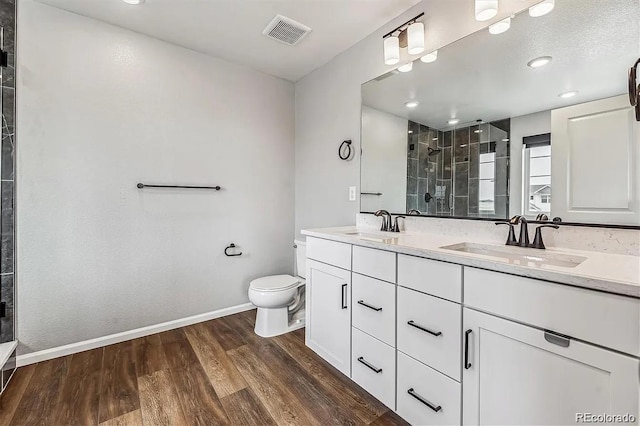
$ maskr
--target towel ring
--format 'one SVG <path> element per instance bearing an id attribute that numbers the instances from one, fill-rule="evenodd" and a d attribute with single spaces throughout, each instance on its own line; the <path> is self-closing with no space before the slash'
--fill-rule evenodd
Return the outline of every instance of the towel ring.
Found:
<path id="1" fill-rule="evenodd" d="M 240 256 L 242 255 L 242 252 L 231 254 L 229 252 L 230 249 L 236 248 L 235 244 L 233 243 L 230 244 L 225 248 L 224 253 L 227 257 L 231 257 Z"/>

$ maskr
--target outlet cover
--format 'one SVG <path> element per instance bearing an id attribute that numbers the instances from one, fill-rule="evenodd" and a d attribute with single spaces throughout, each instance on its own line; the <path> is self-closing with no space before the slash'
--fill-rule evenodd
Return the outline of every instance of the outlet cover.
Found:
<path id="1" fill-rule="evenodd" d="M 349 201 L 355 201 L 356 199 L 356 187 L 354 186 L 350 186 L 349 189 Z"/>

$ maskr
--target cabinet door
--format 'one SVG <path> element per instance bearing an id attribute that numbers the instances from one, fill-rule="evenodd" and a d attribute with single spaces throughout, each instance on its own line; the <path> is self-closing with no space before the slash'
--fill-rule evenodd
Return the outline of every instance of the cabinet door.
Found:
<path id="1" fill-rule="evenodd" d="M 464 308 L 463 359 L 463 413 L 464 425 L 575 425 L 581 413 L 621 415 L 630 414 L 638 418 L 638 371 L 640 360 L 595 346 L 551 334 L 545 331 Z"/>
<path id="2" fill-rule="evenodd" d="M 306 344 L 320 356 L 346 375 L 350 376 L 351 324 L 351 272 L 346 270 L 311 260 L 307 260 L 306 307 Z"/>

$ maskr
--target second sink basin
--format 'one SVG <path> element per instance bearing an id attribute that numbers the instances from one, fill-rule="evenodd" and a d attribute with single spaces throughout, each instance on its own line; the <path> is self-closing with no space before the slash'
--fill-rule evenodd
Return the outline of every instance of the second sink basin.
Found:
<path id="1" fill-rule="evenodd" d="M 579 265 L 586 260 L 586 257 L 555 253 L 547 253 L 543 250 L 539 250 L 508 246 L 497 246 L 465 242 L 463 243 L 440 247 L 443 249 L 466 253 L 470 253 L 482 255 L 494 258 L 499 261 L 526 266 L 533 266 L 537 267 L 552 266 L 569 268 L 573 268 Z"/>

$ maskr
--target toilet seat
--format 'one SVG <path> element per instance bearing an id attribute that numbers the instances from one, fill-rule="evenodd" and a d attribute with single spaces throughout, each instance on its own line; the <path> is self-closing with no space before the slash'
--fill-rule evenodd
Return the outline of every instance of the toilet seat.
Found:
<path id="1" fill-rule="evenodd" d="M 301 282 L 301 278 L 288 275 L 276 275 L 259 278 L 250 282 L 250 289 L 252 289 L 264 292 L 270 292 L 290 290 L 298 286 Z"/>

